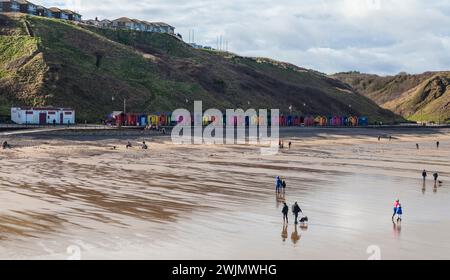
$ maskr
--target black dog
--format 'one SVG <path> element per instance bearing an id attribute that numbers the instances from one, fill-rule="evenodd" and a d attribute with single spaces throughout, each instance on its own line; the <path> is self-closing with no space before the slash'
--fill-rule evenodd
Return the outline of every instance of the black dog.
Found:
<path id="1" fill-rule="evenodd" d="M 304 217 L 300 219 L 300 223 L 307 223 L 309 221 L 308 218 L 309 217 Z"/>

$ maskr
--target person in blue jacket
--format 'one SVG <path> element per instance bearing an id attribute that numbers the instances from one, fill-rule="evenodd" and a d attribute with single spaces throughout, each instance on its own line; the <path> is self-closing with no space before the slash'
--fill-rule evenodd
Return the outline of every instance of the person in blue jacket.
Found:
<path id="1" fill-rule="evenodd" d="M 278 176 L 277 175 L 276 182 L 276 193 L 280 193 L 281 192 L 282 182 L 280 177 Z"/>
<path id="2" fill-rule="evenodd" d="M 400 222 L 402 221 L 403 209 L 401 204 L 400 203 L 397 209 L 397 214 L 398 218 L 397 221 Z"/>

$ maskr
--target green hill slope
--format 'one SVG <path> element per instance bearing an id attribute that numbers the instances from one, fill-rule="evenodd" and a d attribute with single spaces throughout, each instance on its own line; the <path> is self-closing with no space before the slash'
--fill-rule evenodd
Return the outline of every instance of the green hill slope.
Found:
<path id="1" fill-rule="evenodd" d="M 394 76 L 382 77 L 375 75 L 363 74 L 354 72 L 348 73 L 340 73 L 333 76 L 333 77 L 351 85 L 357 91 L 373 100 L 379 105 L 400 115 L 412 121 L 417 121 L 450 122 L 450 72 L 428 72 L 418 75 L 401 74 Z"/>
<path id="2" fill-rule="evenodd" d="M 291 104 L 297 114 L 356 114 L 369 116 L 371 121 L 389 121 L 395 118 L 394 114 L 381 108 L 368 98 L 352 91 L 348 85 L 319 73 L 288 64 L 260 58 L 247 58 L 229 54 L 194 49 L 171 35 L 99 29 L 52 19 L 20 15 L 0 14 L 0 87 L 1 115 L 8 115 L 10 105 L 50 105 L 76 108 L 79 120 L 97 121 L 112 110 L 121 110 L 123 99 L 127 100 L 128 111 L 141 112 L 171 111 L 177 108 L 192 106 L 192 100 L 202 100 L 205 108 L 217 108 L 222 110 L 228 108 L 278 108 L 287 113 Z"/>

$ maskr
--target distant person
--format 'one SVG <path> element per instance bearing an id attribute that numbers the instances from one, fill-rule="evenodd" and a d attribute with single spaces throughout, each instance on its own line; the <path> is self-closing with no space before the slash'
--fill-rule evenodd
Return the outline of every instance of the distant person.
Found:
<path id="1" fill-rule="evenodd" d="M 288 227 L 285 223 L 283 226 L 282 234 L 281 232 L 282 241 L 285 242 L 288 238 Z"/>
<path id="2" fill-rule="evenodd" d="M 282 185 L 282 192 L 285 193 L 286 193 L 286 189 L 287 185 L 285 180 L 283 180 L 282 183 L 281 187 Z"/>
<path id="3" fill-rule="evenodd" d="M 437 148 L 438 150 L 440 146 L 440 142 L 438 140 L 436 144 Z"/>
<path id="4" fill-rule="evenodd" d="M 294 230 L 291 235 L 291 240 L 294 245 L 298 243 L 301 237 L 300 236 L 298 232 L 298 226 L 296 225 Z"/>
<path id="5" fill-rule="evenodd" d="M 439 175 L 437 172 L 433 174 L 434 180 L 436 185 L 438 182 Z"/>
<path id="6" fill-rule="evenodd" d="M 165 135 L 166 135 L 166 129 L 164 128 L 162 128 L 162 134 Z"/>
<path id="7" fill-rule="evenodd" d="M 289 150 L 291 150 L 292 142 L 289 142 Z"/>
<path id="8" fill-rule="evenodd" d="M 381 136 L 378 136 L 378 141 L 381 141 Z"/>
<path id="9" fill-rule="evenodd" d="M 4 141 L 2 145 L 2 148 L 5 149 L 11 149 L 11 145 L 6 141 Z"/>
<path id="10" fill-rule="evenodd" d="M 284 223 L 288 223 L 288 218 L 289 208 L 287 204 L 285 203 L 284 202 L 284 206 L 282 210 L 283 217 L 283 221 Z"/>
<path id="11" fill-rule="evenodd" d="M 425 181 L 427 177 L 427 173 L 426 170 L 423 170 L 422 175 L 424 181 Z"/>
<path id="12" fill-rule="evenodd" d="M 394 219 L 397 213 L 399 205 L 400 205 L 400 201 L 398 200 L 397 199 L 394 203 L 394 209 L 392 219 L 393 222 L 394 220 Z"/>
<path id="13" fill-rule="evenodd" d="M 56 127 L 56 121 L 57 120 L 53 119 L 53 127 Z"/>
<path id="14" fill-rule="evenodd" d="M 417 143 L 416 145 L 416 149 L 419 150 L 420 149 L 420 145 Z"/>
<path id="15" fill-rule="evenodd" d="M 398 219 L 397 217 L 397 222 L 401 222 L 402 220 L 403 211 L 402 206 L 399 202 L 399 205 L 397 209 L 397 215 Z"/>
<path id="16" fill-rule="evenodd" d="M 126 147 L 126 149 L 132 148 L 132 146 L 131 142 L 128 141 Z"/>
<path id="17" fill-rule="evenodd" d="M 294 215 L 295 219 L 295 223 L 297 226 L 298 222 L 298 219 L 299 213 L 303 212 L 302 211 L 297 202 L 296 201 L 292 208 L 292 211 Z"/>
<path id="18" fill-rule="evenodd" d="M 142 149 L 145 150 L 149 149 L 148 148 L 148 146 L 147 146 L 145 141 L 143 141 Z"/>
<path id="19" fill-rule="evenodd" d="M 280 177 L 278 175 L 276 178 L 276 192 L 279 193 L 280 193 L 281 186 L 282 182 Z"/>
<path id="20" fill-rule="evenodd" d="M 389 141 L 392 141 L 392 136 L 389 136 Z"/>

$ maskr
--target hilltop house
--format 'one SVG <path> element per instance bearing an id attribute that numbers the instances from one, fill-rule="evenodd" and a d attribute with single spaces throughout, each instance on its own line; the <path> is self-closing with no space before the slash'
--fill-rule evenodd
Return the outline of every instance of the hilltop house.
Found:
<path id="1" fill-rule="evenodd" d="M 126 17 L 122 17 L 112 21 L 110 24 L 109 23 L 106 27 L 110 27 L 118 29 L 124 29 L 140 31 L 146 32 L 150 32 L 165 33 L 174 34 L 175 28 L 165 23 L 159 22 L 148 22 L 143 20 L 131 19 Z M 106 26 L 100 26 L 104 28 Z"/>
<path id="2" fill-rule="evenodd" d="M 36 10 L 36 15 L 43 17 L 52 17 L 52 14 L 50 10 L 42 6 L 38 6 Z"/>
<path id="3" fill-rule="evenodd" d="M 62 10 L 62 12 L 66 14 L 68 18 L 67 19 L 71 21 L 81 21 L 81 15 L 77 13 L 70 10 L 64 9 L 66 10 Z"/>
<path id="4" fill-rule="evenodd" d="M 82 16 L 78 13 L 68 10 L 62 10 L 55 7 L 48 9 L 42 6 L 37 5 L 25 0 L 0 0 L 0 12 L 8 12 L 21 13 L 46 17 L 62 19 L 74 21 L 81 21 Z"/>
<path id="5" fill-rule="evenodd" d="M 134 30 L 134 22 L 130 19 L 126 17 L 122 17 L 117 19 L 116 19 L 112 21 L 112 26 L 113 28 L 122 29 L 127 29 Z"/>
<path id="6" fill-rule="evenodd" d="M 0 12 L 20 12 L 20 4 L 18 1 L 14 0 L 0 0 Z"/>
<path id="7" fill-rule="evenodd" d="M 19 4 L 20 8 L 20 12 L 22 13 L 26 13 L 32 15 L 36 15 L 37 13 L 37 5 L 34 4 L 25 0 L 17 0 L 17 1 Z"/>
<path id="8" fill-rule="evenodd" d="M 112 21 L 108 20 L 109 19 L 106 19 L 102 20 L 98 22 L 98 26 L 102 28 L 110 28 L 112 25 Z"/>
<path id="9" fill-rule="evenodd" d="M 58 8 L 54 7 L 52 7 L 48 9 L 51 11 L 52 15 L 53 18 L 66 20 L 70 20 L 70 16 L 67 10 L 62 10 Z"/>

